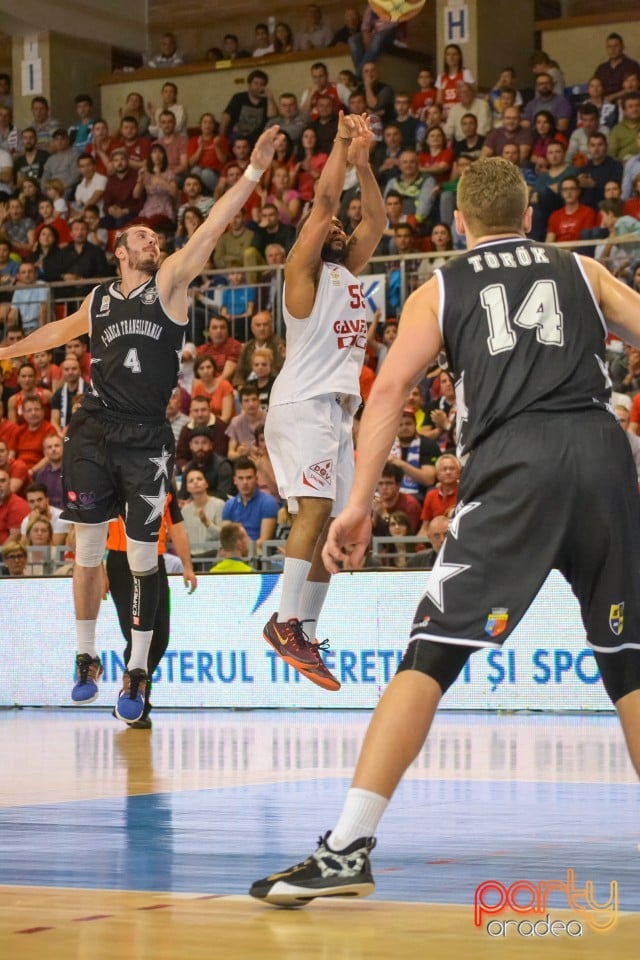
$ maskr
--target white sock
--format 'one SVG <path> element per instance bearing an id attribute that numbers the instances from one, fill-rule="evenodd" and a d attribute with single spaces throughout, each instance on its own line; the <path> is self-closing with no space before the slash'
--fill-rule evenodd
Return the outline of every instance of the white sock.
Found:
<path id="1" fill-rule="evenodd" d="M 373 792 L 358 788 L 350 788 L 347 795 L 339 820 L 328 838 L 328 844 L 332 850 L 339 852 L 360 838 L 374 837 L 379 822 L 382 817 L 389 802 L 387 798 Z"/>
<path id="2" fill-rule="evenodd" d="M 132 629 L 131 633 L 132 637 L 132 648 L 130 657 L 127 666 L 127 670 L 140 669 L 147 671 L 148 667 L 148 657 L 153 631 L 143 631 Z"/>
<path id="3" fill-rule="evenodd" d="M 278 618 L 279 623 L 294 618 L 301 619 L 301 598 L 308 574 L 311 568 L 311 562 L 297 558 L 285 557 L 282 579 L 282 590 Z"/>
<path id="4" fill-rule="evenodd" d="M 316 635 L 317 622 L 325 600 L 329 587 L 329 582 L 311 581 L 307 580 L 303 589 L 300 605 L 300 619 L 306 621 L 313 621 L 310 623 L 306 623 L 304 628 L 309 637 L 313 641 Z"/>
<path id="5" fill-rule="evenodd" d="M 77 644 L 77 650 L 78 654 L 87 654 L 94 658 L 97 656 L 96 647 L 96 630 L 97 620 L 76 620 Z"/>

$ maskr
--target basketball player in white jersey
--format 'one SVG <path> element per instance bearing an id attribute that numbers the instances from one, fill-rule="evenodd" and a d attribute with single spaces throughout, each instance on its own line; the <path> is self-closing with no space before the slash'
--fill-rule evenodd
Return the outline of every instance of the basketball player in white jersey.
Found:
<path id="1" fill-rule="evenodd" d="M 290 253 L 285 269 L 283 309 L 287 335 L 286 361 L 272 389 L 265 427 L 265 437 L 281 496 L 287 498 L 290 512 L 296 516 L 286 546 L 280 607 L 265 626 L 263 637 L 288 664 L 325 689 L 338 690 L 341 685 L 325 666 L 319 651 L 325 647 L 314 641 L 316 625 L 331 579 L 320 558 L 331 518 L 341 510 L 349 495 L 354 468 L 352 434 L 352 418 L 360 403 L 359 377 L 366 347 L 367 327 L 362 287 L 357 275 L 371 258 L 386 223 L 384 203 L 368 159 L 372 137 L 366 116 L 340 114 L 334 146 L 317 184 L 313 206 Z M 355 167 L 360 184 L 363 214 L 361 223 L 348 239 L 336 216 L 348 162 Z"/>

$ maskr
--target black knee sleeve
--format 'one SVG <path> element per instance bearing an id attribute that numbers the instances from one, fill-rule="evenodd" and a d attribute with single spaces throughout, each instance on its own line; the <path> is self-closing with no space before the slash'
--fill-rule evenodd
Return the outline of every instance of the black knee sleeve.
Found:
<path id="1" fill-rule="evenodd" d="M 599 651 L 593 651 L 605 689 L 613 704 L 627 694 L 640 689 L 640 649 L 625 649 L 610 653 L 603 653 Z"/>
<path id="2" fill-rule="evenodd" d="M 169 641 L 170 619 L 170 592 L 164 560 L 160 555 L 159 560 L 158 583 L 158 600 L 148 661 L 148 671 L 151 676 L 165 654 Z"/>
<path id="3" fill-rule="evenodd" d="M 476 648 L 460 645 L 447 644 L 421 638 L 416 638 L 410 642 L 397 671 L 416 670 L 433 678 L 441 687 L 443 694 L 454 683 L 470 655 Z"/>
<path id="4" fill-rule="evenodd" d="M 157 569 L 152 573 L 142 576 L 133 573 L 132 615 L 131 619 L 132 629 L 143 631 L 149 631 L 153 630 L 158 602 L 158 573 Z"/>

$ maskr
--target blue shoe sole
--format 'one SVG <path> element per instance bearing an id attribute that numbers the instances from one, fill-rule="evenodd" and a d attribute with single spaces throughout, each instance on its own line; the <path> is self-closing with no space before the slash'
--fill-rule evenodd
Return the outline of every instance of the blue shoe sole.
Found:
<path id="1" fill-rule="evenodd" d="M 98 699 L 99 694 L 99 690 L 97 688 L 95 692 L 90 697 L 79 699 L 74 696 L 74 692 L 72 690 L 71 698 L 74 703 L 78 705 L 86 705 L 90 704 L 94 702 Z"/>
<path id="2" fill-rule="evenodd" d="M 119 700 L 115 706 L 114 711 L 117 718 L 128 724 L 135 722 L 141 719 L 144 712 L 144 701 L 140 698 L 139 704 L 137 699 L 132 701 L 129 697 L 122 697 L 123 704 Z M 131 715 L 126 716 L 124 711 L 118 708 L 124 705 L 124 703 L 131 704 L 131 711 Z"/>

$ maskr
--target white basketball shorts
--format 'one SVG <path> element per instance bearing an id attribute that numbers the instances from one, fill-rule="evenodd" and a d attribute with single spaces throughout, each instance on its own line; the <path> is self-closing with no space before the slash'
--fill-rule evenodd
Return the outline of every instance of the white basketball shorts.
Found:
<path id="1" fill-rule="evenodd" d="M 352 486 L 354 470 L 354 454 L 352 428 L 354 407 L 360 399 L 333 393 L 301 401 L 269 407 L 265 425 L 265 439 L 281 497 L 287 500 L 289 512 L 297 513 L 297 498 L 304 497 L 324 498 L 333 501 L 331 516 L 336 516 L 345 506 Z"/>

